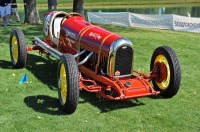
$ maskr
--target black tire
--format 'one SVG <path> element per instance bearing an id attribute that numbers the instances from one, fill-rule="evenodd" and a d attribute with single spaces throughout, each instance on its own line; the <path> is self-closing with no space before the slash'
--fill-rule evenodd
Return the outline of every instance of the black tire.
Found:
<path id="1" fill-rule="evenodd" d="M 154 78 L 152 81 L 155 90 L 156 90 L 161 92 L 161 96 L 168 98 L 170 98 L 177 94 L 178 91 L 180 87 L 181 79 L 181 73 L 180 64 L 177 56 L 173 49 L 167 46 L 162 46 L 157 48 L 156 48 L 153 54 L 152 55 L 151 61 L 150 68 L 151 71 L 155 71 L 158 73 L 158 77 Z"/>
<path id="2" fill-rule="evenodd" d="M 26 64 L 27 57 L 26 46 L 25 38 L 22 30 L 20 29 L 13 29 L 10 35 L 10 51 L 11 61 L 14 67 L 17 68 L 24 68 Z"/>
<path id="3" fill-rule="evenodd" d="M 76 110 L 78 104 L 79 96 L 79 77 L 78 66 L 74 58 L 71 54 L 65 54 L 60 57 L 60 61 L 58 67 L 58 97 L 62 108 L 66 113 L 71 114 Z"/>

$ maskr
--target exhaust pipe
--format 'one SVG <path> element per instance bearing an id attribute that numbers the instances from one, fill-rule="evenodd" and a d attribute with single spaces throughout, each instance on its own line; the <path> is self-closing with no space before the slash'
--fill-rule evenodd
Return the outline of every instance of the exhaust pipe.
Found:
<path id="1" fill-rule="evenodd" d="M 36 37 L 35 36 L 36 43 L 35 44 L 43 48 L 44 49 L 53 56 L 57 58 L 58 59 L 60 59 L 60 55 L 61 57 L 62 55 L 63 54 L 58 51 L 54 49 L 48 45 L 40 39 Z"/>
<path id="2" fill-rule="evenodd" d="M 35 45 L 42 47 L 44 49 L 53 56 L 58 59 L 60 59 L 60 56 L 64 55 L 60 52 L 54 49 L 40 39 L 36 37 L 35 38 L 36 42 L 35 40 Z M 79 66 L 85 63 L 85 61 L 86 63 L 88 59 L 92 56 L 93 52 L 91 52 L 85 57 L 86 58 L 82 60 L 82 61 L 78 63 L 78 67 Z M 86 52 L 86 50 L 82 50 L 82 51 L 74 55 L 74 58 L 76 58 L 80 56 Z"/>

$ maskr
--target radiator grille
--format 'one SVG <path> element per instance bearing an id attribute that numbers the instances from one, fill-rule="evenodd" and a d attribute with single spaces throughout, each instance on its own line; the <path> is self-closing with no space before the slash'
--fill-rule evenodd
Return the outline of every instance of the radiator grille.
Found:
<path id="1" fill-rule="evenodd" d="M 119 48 L 116 52 L 115 63 L 114 74 L 115 76 L 119 76 L 131 74 L 132 69 L 133 53 L 132 48 L 128 46 L 123 46 Z"/>

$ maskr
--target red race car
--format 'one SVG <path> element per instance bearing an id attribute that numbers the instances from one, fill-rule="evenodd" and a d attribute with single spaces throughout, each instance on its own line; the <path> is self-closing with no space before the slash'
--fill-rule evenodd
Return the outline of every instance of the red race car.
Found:
<path id="1" fill-rule="evenodd" d="M 132 42 L 128 39 L 87 22 L 79 13 L 68 13 L 61 11 L 54 11 L 54 12 L 45 13 L 43 23 L 44 38 L 39 38 L 35 37 L 33 41 L 33 46 L 26 46 L 26 44 L 23 32 L 19 29 L 13 29 L 10 36 L 10 49 L 11 61 L 15 68 L 22 68 L 26 66 L 27 52 L 33 50 L 38 50 L 42 53 L 46 54 L 46 53 L 50 54 L 59 60 L 57 77 L 58 87 L 58 97 L 61 105 L 64 111 L 69 114 L 75 112 L 78 104 L 79 96 L 79 91 L 83 89 L 89 92 L 95 92 L 97 96 L 113 100 L 123 100 L 142 97 L 150 96 L 159 94 L 164 97 L 170 98 L 177 94 L 180 86 L 181 78 L 181 73 L 179 61 L 176 54 L 173 49 L 167 46 L 163 46 L 156 48 L 152 55 L 150 66 L 150 74 L 146 74 L 133 70 L 134 50 Z"/>

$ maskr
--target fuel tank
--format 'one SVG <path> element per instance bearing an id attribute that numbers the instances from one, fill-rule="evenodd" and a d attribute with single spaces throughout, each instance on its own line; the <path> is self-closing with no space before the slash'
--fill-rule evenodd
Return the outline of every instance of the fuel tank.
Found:
<path id="1" fill-rule="evenodd" d="M 118 40 L 123 39 L 126 41 L 128 41 L 128 40 L 119 35 L 109 31 L 100 27 L 87 22 L 86 21 L 83 17 L 78 16 L 74 16 L 67 19 L 62 23 L 60 33 L 60 40 L 62 48 L 60 49 L 64 49 L 67 50 L 71 47 L 75 54 L 76 51 L 80 51 L 80 49 L 84 49 L 88 51 L 91 51 L 98 54 L 100 51 L 102 55 L 108 57 L 109 53 L 111 49 L 111 45 Z"/>

